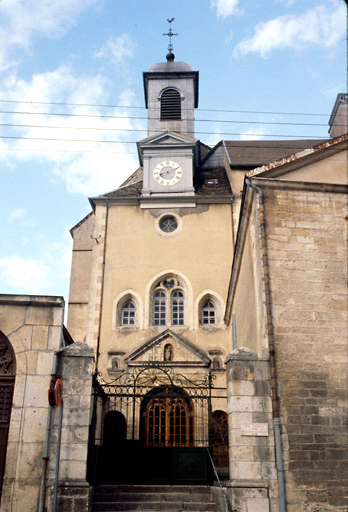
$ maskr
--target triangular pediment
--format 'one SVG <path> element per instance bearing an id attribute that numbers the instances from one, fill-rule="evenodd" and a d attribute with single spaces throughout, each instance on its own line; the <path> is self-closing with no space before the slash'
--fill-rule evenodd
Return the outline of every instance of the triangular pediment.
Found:
<path id="1" fill-rule="evenodd" d="M 170 366 L 184 366 L 188 367 L 201 366 L 205 367 L 209 365 L 210 359 L 207 354 L 189 341 L 168 329 L 150 339 L 128 355 L 124 361 L 130 366 L 135 366 L 144 364 L 144 362 L 157 361 Z M 171 348 L 167 349 L 169 345 Z"/>
<path id="2" fill-rule="evenodd" d="M 137 142 L 139 147 L 143 147 L 155 145 L 179 145 L 185 144 L 193 145 L 197 143 L 198 139 L 180 133 L 169 131 L 162 132 L 158 132 L 151 135 Z"/>

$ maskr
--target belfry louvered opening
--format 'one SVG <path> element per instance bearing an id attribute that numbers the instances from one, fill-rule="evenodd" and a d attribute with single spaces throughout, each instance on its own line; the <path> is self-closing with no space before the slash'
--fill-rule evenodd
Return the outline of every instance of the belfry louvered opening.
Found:
<path id="1" fill-rule="evenodd" d="M 161 96 L 161 120 L 181 120 L 181 99 L 180 94 L 177 90 L 173 89 L 166 89 Z"/>

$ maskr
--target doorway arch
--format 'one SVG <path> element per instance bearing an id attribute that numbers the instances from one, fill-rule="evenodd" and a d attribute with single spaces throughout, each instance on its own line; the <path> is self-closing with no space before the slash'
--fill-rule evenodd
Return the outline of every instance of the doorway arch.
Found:
<path id="1" fill-rule="evenodd" d="M 16 370 L 16 363 L 14 351 L 10 342 L 6 336 L 0 330 L 0 498 L 1 500 L 2 486 L 5 468 L 7 445 L 12 405 L 14 387 Z"/>
<path id="2" fill-rule="evenodd" d="M 140 411 L 140 438 L 144 446 L 149 447 L 175 447 L 194 446 L 194 412 L 192 402 L 187 394 L 181 387 L 159 386 L 154 388 L 146 395 L 142 401 Z"/>
<path id="3" fill-rule="evenodd" d="M 126 433 L 127 429 L 126 420 L 123 414 L 118 411 L 114 410 L 107 413 L 104 418 L 104 428 L 103 443 L 104 447 L 109 448 L 113 448 L 124 442 L 126 438 Z"/>

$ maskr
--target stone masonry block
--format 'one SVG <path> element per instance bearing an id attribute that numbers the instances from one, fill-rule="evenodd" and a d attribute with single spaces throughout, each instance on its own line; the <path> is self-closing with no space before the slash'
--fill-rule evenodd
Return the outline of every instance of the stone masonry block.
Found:
<path id="1" fill-rule="evenodd" d="M 39 351 L 37 354 L 37 362 L 36 373 L 39 375 L 49 375 L 52 373 L 53 367 L 54 356 L 53 352 L 49 352 Z"/>
<path id="2" fill-rule="evenodd" d="M 78 479 L 84 479 L 86 475 L 86 461 L 78 461 L 62 460 L 60 466 L 60 479 L 66 480 L 73 479 L 71 480 Z"/>
<path id="3" fill-rule="evenodd" d="M 49 327 L 47 326 L 40 326 L 42 325 L 36 326 L 34 324 L 33 328 L 32 341 L 32 348 L 35 350 L 45 350 L 47 349 L 48 341 Z"/>
<path id="4" fill-rule="evenodd" d="M 67 443 L 62 443 L 61 448 L 60 454 L 61 456 L 61 460 L 79 461 L 83 462 L 87 460 L 87 444 Z"/>
<path id="5" fill-rule="evenodd" d="M 247 498 L 247 511 L 250 512 L 269 512 L 269 502 L 268 498 L 259 498 L 261 499 L 253 498 Z"/>
<path id="6" fill-rule="evenodd" d="M 230 414 L 229 421 L 230 428 L 240 428 L 241 425 L 246 424 L 250 424 L 252 423 L 252 419 L 253 413 L 249 412 L 238 412 L 234 411 L 234 412 Z"/>
<path id="7" fill-rule="evenodd" d="M 231 396 L 228 400 L 228 406 L 229 410 L 235 411 L 246 412 L 264 412 L 264 404 L 263 399 L 259 397 L 247 396 Z"/>
<path id="8" fill-rule="evenodd" d="M 49 328 L 48 341 L 48 349 L 56 351 L 58 350 L 60 346 L 61 336 L 61 326 L 50 326 Z"/>
<path id="9" fill-rule="evenodd" d="M 48 326 L 53 325 L 62 326 L 62 308 L 28 306 L 27 308 L 26 323 L 34 325 L 44 325 Z"/>
<path id="10" fill-rule="evenodd" d="M 28 443 L 33 442 L 41 442 L 44 438 L 46 428 L 48 411 L 48 407 L 43 407 L 39 408 L 35 407 L 26 407 L 24 416 L 23 433 L 23 441 Z"/>
<path id="11" fill-rule="evenodd" d="M 232 479 L 248 480 L 253 479 L 261 479 L 262 476 L 261 471 L 261 462 L 251 462 L 239 461 L 237 462 L 232 462 L 230 466 L 231 468 L 231 475 Z"/>
<path id="12" fill-rule="evenodd" d="M 255 387 L 253 382 L 251 381 L 230 381 L 228 385 L 228 390 L 231 396 L 243 396 L 247 395 L 251 396 L 255 395 Z"/>
<path id="13" fill-rule="evenodd" d="M 48 401 L 47 394 L 49 379 L 47 375 L 44 376 L 28 375 L 27 380 L 25 392 L 25 401 L 27 407 L 35 407 L 46 406 Z"/>

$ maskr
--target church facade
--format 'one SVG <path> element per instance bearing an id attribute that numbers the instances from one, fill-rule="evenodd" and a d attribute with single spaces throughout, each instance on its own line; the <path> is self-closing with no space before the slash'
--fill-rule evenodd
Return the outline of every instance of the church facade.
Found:
<path id="1" fill-rule="evenodd" d="M 92 212 L 72 228 L 73 248 L 67 331 L 61 319 L 46 312 L 64 307 L 62 301 L 0 296 L 1 343 L 12 361 L 11 372 L 2 379 L 16 384 L 10 398 L 4 454 L 2 511 L 88 510 L 91 487 L 104 483 L 208 484 L 218 475 L 233 509 L 242 512 L 262 511 L 299 512 L 347 510 L 346 480 L 347 476 L 346 419 L 347 310 L 346 305 L 347 139 L 335 120 L 348 100 L 340 94 L 330 122 L 335 138 L 313 141 L 221 141 L 212 149 L 194 137 L 194 109 L 198 107 L 198 72 L 169 52 L 167 62 L 155 64 L 143 75 L 148 121 L 148 137 L 138 142 L 139 167 L 118 189 L 90 199 Z M 30 365 L 32 377 L 54 375 L 53 387 L 60 378 L 64 386 L 63 408 L 53 390 L 50 404 L 40 395 L 35 402 L 25 402 L 25 389 L 16 388 L 19 372 L 25 381 Z M 45 461 L 29 480 L 28 468 L 36 466 L 26 431 L 40 408 L 41 417 L 35 458 Z M 30 326 L 20 331 L 17 316 L 28 307 L 32 312 Z M 32 490 L 30 507 L 20 491 L 27 487 Z M 30 329 L 31 342 L 22 342 Z M 24 419 L 18 423 L 18 409 Z"/>

